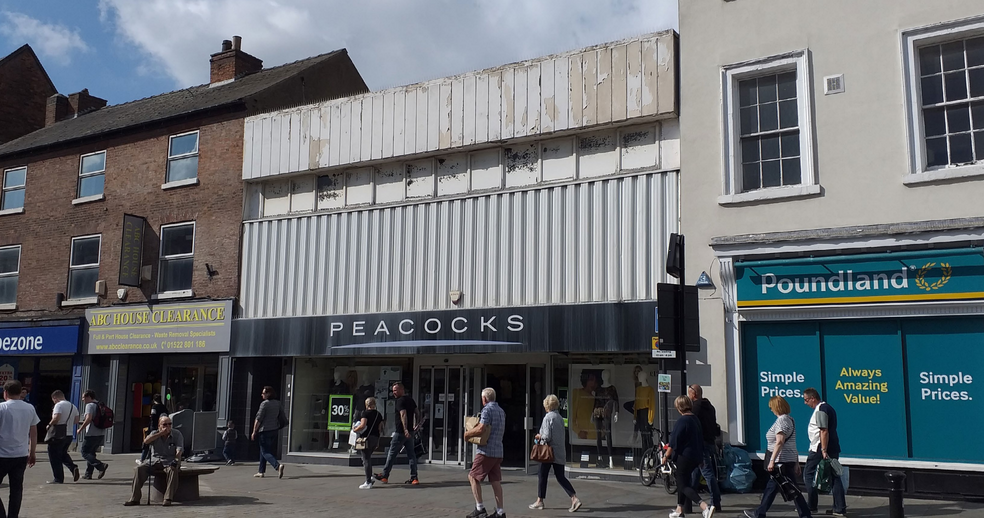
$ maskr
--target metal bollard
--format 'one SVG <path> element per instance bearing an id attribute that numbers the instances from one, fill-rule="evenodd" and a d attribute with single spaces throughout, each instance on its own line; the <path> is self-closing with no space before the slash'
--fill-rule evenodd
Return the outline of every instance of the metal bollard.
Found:
<path id="1" fill-rule="evenodd" d="M 904 518 L 903 488 L 906 477 L 905 473 L 898 471 L 889 471 L 884 474 L 892 486 L 889 493 L 889 518 Z"/>

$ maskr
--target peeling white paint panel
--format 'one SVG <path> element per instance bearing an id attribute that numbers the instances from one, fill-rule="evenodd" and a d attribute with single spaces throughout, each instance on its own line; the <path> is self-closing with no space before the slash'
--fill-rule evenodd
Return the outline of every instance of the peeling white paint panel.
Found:
<path id="1" fill-rule="evenodd" d="M 434 197 L 435 179 L 434 165 L 432 158 L 423 160 L 406 163 L 405 167 L 406 195 L 407 199 Z"/>
<path id="2" fill-rule="evenodd" d="M 463 194 L 469 191 L 469 173 L 468 168 L 467 155 L 463 154 L 445 156 L 436 158 L 437 166 L 437 196 Z"/>
<path id="3" fill-rule="evenodd" d="M 586 178 L 602 176 L 613 174 L 617 170 L 618 164 L 617 143 L 617 136 L 615 130 L 599 131 L 578 136 L 578 178 Z"/>
<path id="4" fill-rule="evenodd" d="M 468 146 L 495 143 L 500 140 L 527 137 L 550 138 L 552 133 L 646 118 L 638 121 L 650 123 L 676 116 L 676 34 L 668 31 L 412 85 L 247 117 L 244 138 L 243 178 L 249 180 L 328 167 L 348 166 L 371 160 L 414 159 L 410 155 L 428 152 L 454 152 Z"/>
<path id="5" fill-rule="evenodd" d="M 574 149 L 575 145 L 575 139 L 570 137 L 546 141 L 540 144 L 542 152 L 542 178 L 544 182 L 567 180 L 573 179 L 576 175 L 577 165 Z"/>
<path id="6" fill-rule="evenodd" d="M 248 222 L 244 224 L 241 297 L 244 318 L 258 318 L 453 309 L 447 291 L 459 290 L 464 294 L 462 308 L 527 306 L 545 303 L 607 302 L 655 299 L 657 283 L 666 282 L 664 245 L 670 233 L 678 231 L 678 173 L 653 173 L 461 199 L 433 200 L 418 204 Z M 438 265 L 426 273 L 416 265 Z"/>
<path id="7" fill-rule="evenodd" d="M 338 171 L 317 177 L 317 204 L 318 210 L 325 210 L 338 209 L 345 206 L 345 197 L 344 172 Z"/>
<path id="8" fill-rule="evenodd" d="M 531 143 L 503 147 L 503 153 L 505 168 L 505 184 L 506 188 L 532 185 L 538 182 L 539 176 L 539 147 L 537 143 Z"/>
<path id="9" fill-rule="evenodd" d="M 639 127 L 624 128 L 619 131 L 621 170 L 628 170 L 642 168 L 655 168 L 659 158 L 659 149 L 656 126 Z"/>
<path id="10" fill-rule="evenodd" d="M 372 203 L 373 199 L 373 167 L 360 168 L 348 170 L 345 174 L 346 202 L 347 206 L 363 205 Z"/>
<path id="11" fill-rule="evenodd" d="M 264 216 L 271 216 L 284 215 L 290 213 L 290 180 L 281 180 L 268 183 L 264 186 L 264 199 L 263 212 Z"/>
<path id="12" fill-rule="evenodd" d="M 676 169 L 680 168 L 680 129 L 678 120 L 668 120 L 661 123 L 662 129 L 660 143 L 660 153 L 661 159 L 659 168 Z"/>
<path id="13" fill-rule="evenodd" d="M 303 176 L 291 179 L 291 191 L 290 210 L 293 213 L 308 212 L 316 210 L 315 182 L 315 178 L 311 176 Z"/>
<path id="14" fill-rule="evenodd" d="M 471 190 L 501 189 L 503 184 L 503 174 L 501 160 L 500 151 L 497 147 L 496 149 L 485 150 L 472 153 L 469 155 L 471 174 Z"/>
<path id="15" fill-rule="evenodd" d="M 377 204 L 399 202 L 406 199 L 405 167 L 403 163 L 394 162 L 381 165 L 375 173 L 375 196 Z"/>

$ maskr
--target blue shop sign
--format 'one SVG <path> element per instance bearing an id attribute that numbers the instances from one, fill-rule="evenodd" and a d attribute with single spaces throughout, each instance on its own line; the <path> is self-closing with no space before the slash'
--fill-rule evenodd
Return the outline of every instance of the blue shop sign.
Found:
<path id="1" fill-rule="evenodd" d="M 79 326 L 43 326 L 38 327 L 0 328 L 0 356 L 21 355 L 74 354 L 78 352 L 79 336 Z"/>
<path id="2" fill-rule="evenodd" d="M 738 308 L 872 303 L 984 299 L 984 254 L 980 247 L 956 250 L 938 250 L 838 256 L 755 262 L 741 262 L 736 264 Z"/>

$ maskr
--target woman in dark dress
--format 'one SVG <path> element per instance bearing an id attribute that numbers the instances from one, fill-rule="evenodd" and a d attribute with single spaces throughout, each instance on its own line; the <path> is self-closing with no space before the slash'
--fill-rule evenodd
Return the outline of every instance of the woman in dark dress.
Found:
<path id="1" fill-rule="evenodd" d="M 702 511 L 703 518 L 711 518 L 716 510 L 701 499 L 692 485 L 692 473 L 701 464 L 703 457 L 703 438 L 699 420 L 692 412 L 692 402 L 689 397 L 680 395 L 675 399 L 675 406 L 681 416 L 676 422 L 670 437 L 669 448 L 663 458 L 663 465 L 671 458 L 676 464 L 675 475 L 678 489 L 677 494 L 678 503 L 676 509 L 669 514 L 669 518 L 679 518 L 684 516 L 684 507 L 688 499 L 694 503 L 698 503 Z"/>
<path id="2" fill-rule="evenodd" d="M 375 397 L 370 397 L 365 400 L 365 405 L 366 409 L 362 412 L 361 419 L 353 429 L 352 433 L 358 433 L 360 438 L 366 438 L 366 447 L 360 451 L 365 472 L 366 480 L 363 484 L 358 487 L 361 489 L 371 489 L 373 485 L 374 481 L 372 470 L 372 454 L 378 446 L 380 438 L 380 434 L 384 423 L 382 414 L 377 411 L 377 405 Z"/>

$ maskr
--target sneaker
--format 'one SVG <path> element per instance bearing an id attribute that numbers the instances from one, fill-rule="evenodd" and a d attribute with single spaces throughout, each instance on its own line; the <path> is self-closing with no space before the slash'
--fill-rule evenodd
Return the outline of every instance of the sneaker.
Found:
<path id="1" fill-rule="evenodd" d="M 406 484 L 415 485 L 419 485 L 420 483 L 417 477 L 413 477 L 411 478 L 404 483 Z"/>
<path id="2" fill-rule="evenodd" d="M 743 515 L 747 518 L 757 518 L 756 514 L 755 513 L 751 511 L 745 510 L 744 512 L 743 510 Z"/>
<path id="3" fill-rule="evenodd" d="M 142 461 L 140 459 L 136 459 L 135 462 L 135 463 L 139 465 Z"/>
<path id="4" fill-rule="evenodd" d="M 281 464 L 278 469 L 279 474 L 278 478 L 282 479 L 284 477 L 285 469 L 285 465 Z"/>
<path id="5" fill-rule="evenodd" d="M 92 476 L 87 474 L 87 475 L 82 476 L 81 478 L 85 480 L 92 480 Z"/>
<path id="6" fill-rule="evenodd" d="M 162 506 L 171 506 L 172 502 L 171 500 L 164 499 L 162 503 Z"/>
<path id="7" fill-rule="evenodd" d="M 75 467 L 72 472 L 73 474 L 73 482 L 77 482 L 80 478 L 80 471 L 78 467 Z"/>
<path id="8" fill-rule="evenodd" d="M 568 511 L 572 513 L 577 511 L 577 510 L 581 508 L 582 502 L 578 499 L 574 501 L 573 501 L 571 506 Z"/>
<path id="9" fill-rule="evenodd" d="M 258 472 L 253 475 L 254 478 L 264 478 L 265 476 L 265 474 L 264 473 L 260 473 Z"/>
<path id="10" fill-rule="evenodd" d="M 101 479 L 105 476 L 106 472 L 108 469 L 108 465 L 105 465 L 99 472 L 97 478 L 97 479 Z"/>
<path id="11" fill-rule="evenodd" d="M 702 517 L 705 518 L 712 518 L 715 513 L 716 510 L 714 506 L 709 506 L 706 510 L 702 511 Z"/>
<path id="12" fill-rule="evenodd" d="M 669 513 L 669 518 L 683 518 L 684 516 L 684 514 L 683 513 L 679 513 L 674 510 Z"/>
<path id="13" fill-rule="evenodd" d="M 830 514 L 834 517 L 842 518 L 846 518 L 847 516 L 846 511 L 844 512 L 836 512 L 834 511 Z"/>
<path id="14" fill-rule="evenodd" d="M 365 482 L 359 486 L 359 489 L 370 489 L 372 488 L 372 484 L 368 482 Z"/>
<path id="15" fill-rule="evenodd" d="M 489 516 L 485 509 L 480 510 L 475 509 L 465 517 L 467 518 L 488 518 Z"/>
<path id="16" fill-rule="evenodd" d="M 47 484 L 62 484 L 63 482 L 64 481 L 51 480 L 44 482 Z"/>
<path id="17" fill-rule="evenodd" d="M 506 518 L 506 513 L 503 511 L 502 513 L 497 512 L 491 516 L 493 517 L 491 518 Z"/>
<path id="18" fill-rule="evenodd" d="M 383 483 L 388 483 L 388 476 L 381 474 L 374 474 L 373 476 L 377 481 L 381 481 Z"/>
<path id="19" fill-rule="evenodd" d="M 540 510 L 544 509 L 544 506 L 542 502 L 535 502 L 531 504 L 528 507 L 533 510 Z"/>

